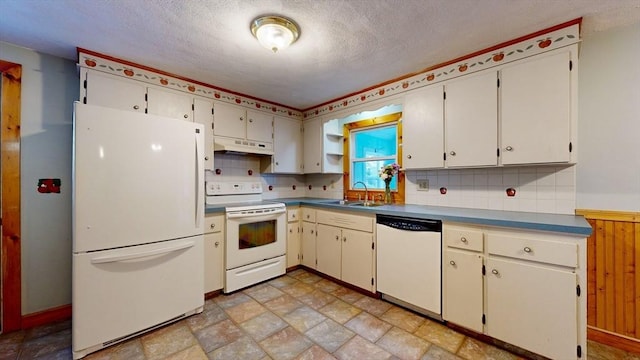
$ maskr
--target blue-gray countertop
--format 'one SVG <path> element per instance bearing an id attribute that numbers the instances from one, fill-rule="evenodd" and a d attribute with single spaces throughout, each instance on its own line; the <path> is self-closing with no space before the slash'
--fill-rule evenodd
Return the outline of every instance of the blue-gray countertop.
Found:
<path id="1" fill-rule="evenodd" d="M 289 206 L 303 205 L 329 209 L 337 209 L 374 214 L 401 216 L 414 218 L 438 220 L 471 224 L 556 232 L 588 237 L 591 233 L 592 229 L 588 222 L 581 216 L 552 214 L 506 211 L 476 209 L 436 206 L 401 204 L 370 207 L 339 205 L 335 199 L 303 198 L 283 198 L 279 199 L 271 199 L 267 201 L 281 202 Z M 224 206 L 215 206 L 207 205 L 206 213 L 224 212 Z"/>

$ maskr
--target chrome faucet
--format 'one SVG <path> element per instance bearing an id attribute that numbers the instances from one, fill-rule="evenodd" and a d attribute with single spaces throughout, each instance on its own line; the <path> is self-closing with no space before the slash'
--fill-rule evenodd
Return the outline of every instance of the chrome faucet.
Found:
<path id="1" fill-rule="evenodd" d="M 366 206 L 368 203 L 368 189 L 365 183 L 361 181 L 358 181 L 353 184 L 354 188 L 357 184 L 362 184 L 364 186 L 365 190 L 365 194 L 364 205 Z"/>

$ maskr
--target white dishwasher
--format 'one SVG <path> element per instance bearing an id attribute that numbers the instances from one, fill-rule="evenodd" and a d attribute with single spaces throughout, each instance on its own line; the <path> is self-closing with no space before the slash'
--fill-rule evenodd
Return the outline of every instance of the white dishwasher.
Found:
<path id="1" fill-rule="evenodd" d="M 441 221 L 383 215 L 377 215 L 377 291 L 381 293 L 384 299 L 437 319 L 442 320 L 441 304 L 442 236 L 441 238 L 442 225 Z"/>

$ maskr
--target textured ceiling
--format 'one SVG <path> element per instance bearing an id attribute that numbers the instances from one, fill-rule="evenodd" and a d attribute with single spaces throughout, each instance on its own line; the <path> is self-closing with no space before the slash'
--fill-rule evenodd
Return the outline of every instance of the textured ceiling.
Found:
<path id="1" fill-rule="evenodd" d="M 0 40 L 60 57 L 77 60 L 76 46 L 144 65 L 237 92 L 300 109 L 305 109 L 360 90 L 473 52 L 583 16 L 583 34 L 640 21 L 640 0 L 207 0 L 1 0 L 0 5 Z M 280 14 L 294 19 L 301 27 L 301 37 L 294 45 L 276 54 L 260 46 L 248 30 L 251 20 L 263 14 Z"/>

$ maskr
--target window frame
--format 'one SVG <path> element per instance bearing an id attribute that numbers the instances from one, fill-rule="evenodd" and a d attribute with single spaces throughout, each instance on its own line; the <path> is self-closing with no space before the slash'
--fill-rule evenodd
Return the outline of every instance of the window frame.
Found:
<path id="1" fill-rule="evenodd" d="M 396 135 L 396 150 L 394 156 L 387 156 L 363 158 L 357 158 L 351 156 L 352 152 L 350 150 L 350 156 L 346 159 L 349 163 L 349 174 L 355 174 L 354 167 L 355 163 L 361 163 L 373 161 L 384 161 L 393 160 L 393 164 L 398 162 L 398 151 L 400 147 L 398 142 L 398 138 L 397 134 L 398 130 L 398 122 L 390 122 L 386 123 L 350 129 L 349 149 L 351 150 L 357 146 L 354 134 L 360 132 L 383 128 L 395 127 Z M 368 190 L 376 190 L 383 191 L 385 187 L 368 187 Z M 353 183 L 357 181 L 354 176 L 349 189 L 354 191 Z M 396 187 L 391 189 L 391 192 L 398 191 L 397 178 L 396 179 Z M 378 173 L 380 169 L 378 168 L 376 173 Z"/>
<path id="2" fill-rule="evenodd" d="M 352 201 L 359 198 L 364 198 L 365 190 L 361 188 L 352 189 L 351 170 L 351 131 L 355 129 L 362 129 L 375 126 L 379 126 L 395 122 L 397 123 L 397 142 L 396 163 L 402 168 L 402 111 L 390 114 L 357 121 L 355 122 L 344 124 L 343 130 L 344 140 L 344 157 L 343 166 L 344 172 L 343 181 L 344 197 Z M 397 175 L 397 189 L 391 192 L 393 203 L 404 203 L 405 197 L 405 189 L 404 172 L 402 169 Z M 377 200 L 384 195 L 384 189 L 373 189 L 369 191 L 369 195 L 374 197 Z"/>

